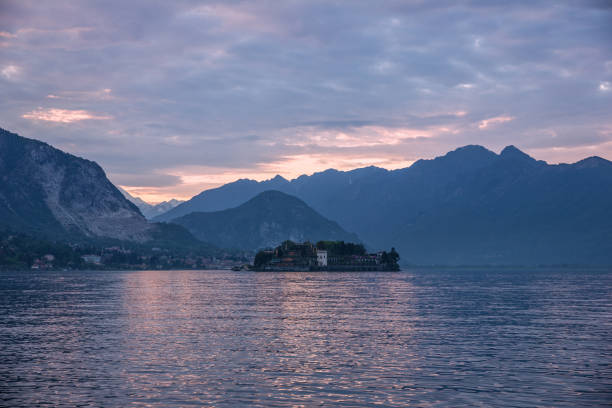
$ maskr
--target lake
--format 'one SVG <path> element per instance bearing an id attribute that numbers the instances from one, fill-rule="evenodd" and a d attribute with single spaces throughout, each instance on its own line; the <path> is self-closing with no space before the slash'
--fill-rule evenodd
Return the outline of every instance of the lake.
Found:
<path id="1" fill-rule="evenodd" d="M 418 270 L 389 273 L 267 273 L 216 271 L 40 272 L 0 272 L 0 406 L 214 406 L 223 407 L 248 406 L 274 407 L 313 406 L 544 406 L 557 407 L 600 406 L 612 404 L 612 272 L 581 270 Z"/>

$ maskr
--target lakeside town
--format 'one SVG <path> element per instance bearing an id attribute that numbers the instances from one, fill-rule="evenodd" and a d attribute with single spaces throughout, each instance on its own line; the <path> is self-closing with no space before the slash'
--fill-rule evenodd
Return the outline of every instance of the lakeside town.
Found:
<path id="1" fill-rule="evenodd" d="M 25 235 L 11 234 L 0 238 L 0 265 L 16 270 L 109 270 L 114 269 L 131 270 L 204 269 L 227 270 L 282 271 L 394 271 L 399 270 L 399 255 L 393 248 L 388 252 L 367 253 L 363 245 L 341 241 L 320 241 L 315 244 L 309 242 L 297 243 L 287 240 L 275 248 L 264 249 L 254 254 L 248 251 L 217 250 L 214 254 L 195 251 L 183 252 L 161 247 L 143 248 L 129 248 L 117 245 L 100 247 L 77 244 L 54 243 L 33 239 Z"/>
<path id="2" fill-rule="evenodd" d="M 26 235 L 13 233 L 0 236 L 0 269 L 13 270 L 76 270 L 123 269 L 127 270 L 166 269 L 232 269 L 253 263 L 253 254 L 246 251 L 213 250 L 209 248 L 185 250 L 157 247 L 128 247 L 115 245 L 103 246 L 85 245 L 81 243 L 57 243 L 36 239 Z"/>

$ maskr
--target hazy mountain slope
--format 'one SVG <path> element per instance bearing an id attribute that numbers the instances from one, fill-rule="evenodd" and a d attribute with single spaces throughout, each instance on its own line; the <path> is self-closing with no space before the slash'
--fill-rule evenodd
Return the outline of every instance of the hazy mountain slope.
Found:
<path id="1" fill-rule="evenodd" d="M 316 211 L 356 234 L 373 249 L 395 246 L 402 256 L 402 261 L 423 264 L 612 264 L 612 162 L 595 157 L 573 164 L 552 165 L 536 160 L 510 145 L 498 155 L 480 146 L 465 146 L 433 160 L 419 160 L 408 168 L 392 171 L 375 168 L 358 169 L 348 172 L 329 170 L 283 183 L 279 187 L 303 200 Z M 247 198 L 264 183 L 242 181 L 219 187 L 218 192 L 231 189 L 234 194 L 232 203 Z M 209 190 L 199 195 L 200 200 L 184 203 L 185 207 L 195 208 L 208 204 Z M 224 203 L 217 194 L 214 205 L 220 208 Z M 248 185 L 250 189 L 241 189 L 241 185 Z"/>
<path id="2" fill-rule="evenodd" d="M 119 190 L 125 197 L 127 199 L 138 207 L 141 212 L 147 219 L 151 219 L 164 213 L 170 210 L 183 202 L 184 201 L 173 199 L 155 204 L 150 204 L 138 197 L 134 197 L 121 187 L 117 186 Z"/>
<path id="3" fill-rule="evenodd" d="M 21 137 L 0 128 L 0 226 L 14 230 L 53 237 L 67 236 L 77 234 L 87 237 L 102 237 L 126 240 L 143 241 L 148 239 L 151 227 L 133 204 L 126 200 L 123 196 L 106 177 L 104 172 L 96 163 L 65 153 L 42 142 Z"/>
<path id="4" fill-rule="evenodd" d="M 152 219 L 169 211 L 184 202 L 183 200 L 171 199 L 170 200 L 161 202 L 153 205 L 152 204 L 150 209 L 144 211 L 143 214 L 147 219 Z"/>
<path id="5" fill-rule="evenodd" d="M 357 236 L 346 232 L 338 224 L 323 217 L 300 200 L 295 197 L 276 191 L 267 191 L 260 194 L 238 207 L 216 212 L 196 212 L 177 218 L 172 221 L 186 228 L 202 241 L 210 243 L 218 247 L 244 249 L 252 250 L 267 247 L 273 247 L 287 239 L 299 242 L 308 240 L 314 242 L 321 240 L 340 240 L 358 242 Z"/>
<path id="6" fill-rule="evenodd" d="M 534 160 L 509 147 L 493 162 L 479 170 L 436 185 L 431 193 L 424 189 L 413 188 L 414 198 L 405 200 L 404 211 L 397 211 L 393 208 L 384 209 L 397 215 L 397 224 L 394 228 L 381 229 L 378 233 L 383 242 L 398 242 L 406 259 L 417 263 L 472 264 L 551 264 L 566 263 L 589 264 L 612 264 L 612 169 L 610 162 L 602 161 L 598 168 L 583 169 L 581 164 L 552 166 Z"/>
<path id="7" fill-rule="evenodd" d="M 180 204 L 174 208 L 159 216 L 153 218 L 154 221 L 168 221 L 195 211 L 204 212 L 217 211 L 235 207 L 240 205 L 262 192 L 269 190 L 274 190 L 290 192 L 291 190 L 288 180 L 278 176 L 273 179 L 259 182 L 253 180 L 241 179 L 214 189 L 207 190 Z"/>

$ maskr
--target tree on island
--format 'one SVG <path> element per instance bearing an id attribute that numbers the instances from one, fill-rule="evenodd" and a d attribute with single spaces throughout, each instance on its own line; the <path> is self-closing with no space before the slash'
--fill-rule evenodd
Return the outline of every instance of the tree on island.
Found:
<path id="1" fill-rule="evenodd" d="M 393 269 L 394 270 L 399 270 L 399 266 L 398 262 L 400 258 L 400 257 L 398 253 L 393 246 L 391 250 L 388 254 L 386 251 L 382 251 L 381 257 L 381 261 L 382 263 L 387 265 Z"/>
<path id="2" fill-rule="evenodd" d="M 389 259 L 389 263 L 393 264 L 397 264 L 400 258 L 400 256 L 398 252 L 396 251 L 394 247 L 392 247 L 392 248 L 388 255 Z"/>
<path id="3" fill-rule="evenodd" d="M 330 255 L 339 256 L 361 255 L 365 255 L 367 253 L 363 244 L 346 243 L 343 241 L 320 241 L 316 243 L 316 248 L 320 250 L 326 250 Z"/>
<path id="4" fill-rule="evenodd" d="M 259 251 L 256 255 L 254 261 L 254 265 L 256 268 L 264 265 L 268 263 L 272 260 L 273 256 L 273 253 L 266 251 Z"/>

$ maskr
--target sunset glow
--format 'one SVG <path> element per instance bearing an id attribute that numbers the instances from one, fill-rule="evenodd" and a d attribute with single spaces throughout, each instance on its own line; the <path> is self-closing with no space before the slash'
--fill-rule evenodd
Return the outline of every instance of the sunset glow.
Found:
<path id="1" fill-rule="evenodd" d="M 63 123 L 71 123 L 86 120 L 107 120 L 112 118 L 109 116 L 99 115 L 83 110 L 52 109 L 42 109 L 42 108 L 22 115 L 23 118 L 43 121 Z"/>
<path id="2" fill-rule="evenodd" d="M 421 2 L 367 3 L 289 2 L 270 7 L 268 2 L 129 2 L 118 8 L 95 3 L 57 2 L 32 15 L 30 3 L 11 0 L 0 15 L 0 79 L 2 126 L 99 163 L 112 181 L 146 200 L 184 199 L 239 178 L 267 179 L 279 174 L 288 179 L 332 168 L 346 170 L 372 165 L 392 169 L 404 167 L 421 158 L 429 160 L 463 145 L 478 144 L 497 152 L 511 144 L 541 160 L 576 162 L 592 151 L 605 158 L 612 157 L 610 106 L 612 102 L 612 50 L 609 46 L 609 11 L 594 5 L 577 3 L 460 3 L 445 8 Z"/>
<path id="3" fill-rule="evenodd" d="M 499 117 L 495 117 L 480 121 L 478 126 L 480 129 L 484 129 L 490 127 L 490 126 L 499 124 L 511 121 L 515 118 L 507 116 L 497 116 Z"/>

